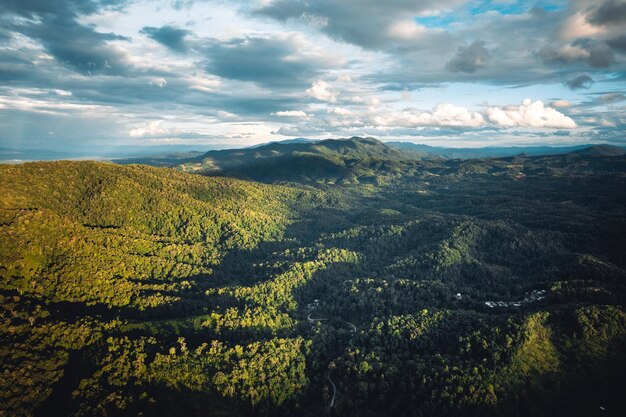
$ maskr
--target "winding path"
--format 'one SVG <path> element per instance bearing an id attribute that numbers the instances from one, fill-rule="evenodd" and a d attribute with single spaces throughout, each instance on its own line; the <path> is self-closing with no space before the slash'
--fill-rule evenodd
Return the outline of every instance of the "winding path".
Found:
<path id="1" fill-rule="evenodd" d="M 329 370 L 327 374 L 327 378 L 333 388 L 333 393 L 329 407 L 332 408 L 334 405 L 337 389 L 336 391 L 336 386 L 335 384 L 331 378 L 331 370 Z"/>
<path id="2" fill-rule="evenodd" d="M 312 323 L 319 321 L 326 321 L 330 319 L 326 318 L 310 318 L 313 312 L 319 305 L 319 300 L 315 300 L 315 302 L 307 304 L 306 308 L 310 311 L 307 316 L 307 321 Z M 329 409 L 334 407 L 337 391 L 336 385 L 331 377 L 332 370 L 329 369 L 327 372 L 326 377 L 328 381 L 331 385 L 333 389 L 333 394 L 329 405 Z M 353 339 L 356 334 L 358 330 L 357 326 L 350 322 L 346 321 L 342 319 L 343 322 L 350 326 L 350 331 L 352 336 L 349 340 L 350 347 L 354 348 Z"/>
<path id="3" fill-rule="evenodd" d="M 312 312 L 310 312 L 307 317 L 307 320 L 310 322 L 322 321 L 326 321 L 329 319 L 323 318 L 311 318 L 311 316 Z"/>

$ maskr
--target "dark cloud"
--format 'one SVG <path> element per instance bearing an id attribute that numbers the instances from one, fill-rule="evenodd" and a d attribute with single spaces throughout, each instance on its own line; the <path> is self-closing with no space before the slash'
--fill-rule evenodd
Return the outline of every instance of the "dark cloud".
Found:
<path id="1" fill-rule="evenodd" d="M 187 50 L 187 45 L 185 42 L 185 38 L 189 33 L 190 31 L 167 25 L 160 27 L 145 27 L 139 32 L 146 35 L 152 39 L 174 51 L 183 52 Z"/>
<path id="2" fill-rule="evenodd" d="M 615 59 L 610 47 L 606 43 L 598 41 L 586 39 L 582 39 L 574 42 L 573 45 L 581 47 L 589 53 L 587 60 L 590 65 L 595 68 L 604 68 L 608 67 L 614 63 Z"/>
<path id="3" fill-rule="evenodd" d="M 441 99 L 455 103 L 456 82 L 484 85 L 461 87 L 480 95 L 476 101 L 492 99 L 494 88 L 484 88 L 485 84 L 507 87 L 563 84 L 572 89 L 591 88 L 594 79 L 613 83 L 598 95 L 585 90 L 568 98 L 577 102 L 574 117 L 587 120 L 585 126 L 605 125 L 607 134 L 618 128 L 623 138 L 622 115 L 624 71 L 626 39 L 619 27 L 602 16 L 601 9 L 609 1 L 577 0 L 555 11 L 529 7 L 512 15 L 494 12 L 485 1 L 476 10 L 460 0 L 276 0 L 258 8 L 259 2 L 196 0 L 170 0 L 146 4 L 150 11 L 158 10 L 163 23 L 145 22 L 140 8 L 128 8 L 122 22 L 165 46 L 159 53 L 133 58 L 130 53 L 142 54 L 145 38 L 127 39 L 114 33 L 103 33 L 85 21 L 102 21 L 83 17 L 115 8 L 125 13 L 123 0 L 0 0 L 0 99 L 4 109 L 0 115 L 0 145 L 10 141 L 69 143 L 119 143 L 130 140 L 129 129 L 142 128 L 142 123 L 170 114 L 162 132 L 148 132 L 143 138 L 175 137 L 180 139 L 250 137 L 246 125 L 255 126 L 255 141 L 277 121 L 271 113 L 302 111 L 312 116 L 308 119 L 282 118 L 281 134 L 341 135 L 364 134 L 394 137 L 418 135 L 468 141 L 493 133 L 480 129 L 481 135 L 465 135 L 466 127 L 425 127 L 421 129 L 390 125 L 381 131 L 360 110 L 379 97 L 378 113 L 400 102 L 400 91 L 440 88 Z M 559 40 L 558 31 L 578 12 L 606 26 L 598 39 Z M 199 32 L 203 17 L 195 9 L 212 10 L 200 2 L 214 2 L 217 16 L 236 16 L 237 30 L 245 34 L 231 40 L 216 28 L 205 27 L 210 38 L 201 38 Z M 344 106 L 351 113 L 340 117 L 304 93 L 317 80 L 327 82 L 339 101 L 331 106 Z M 437 92 L 424 91 L 427 100 L 439 100 Z M 227 123 L 229 128 L 212 130 L 210 125 Z M 401 99 L 420 101 L 420 93 Z M 531 135 L 524 129 L 509 135 Z M 249 19 L 249 12 L 265 21 Z M 542 54 L 533 50 L 547 44 Z M 346 52 L 345 59 L 331 55 Z M 176 14 L 171 9 L 186 9 Z M 549 137 L 566 134 L 558 131 Z"/>
<path id="4" fill-rule="evenodd" d="M 383 2 L 379 0 L 276 0 L 253 11 L 254 15 L 267 17 L 284 22 L 288 20 L 299 20 L 313 25 L 332 38 L 360 46 L 369 49 L 383 49 L 394 48 L 400 44 L 404 48 L 422 48 L 425 44 L 432 43 L 432 39 L 423 38 L 421 44 L 416 39 L 412 39 L 405 43 L 395 37 L 392 30 L 393 24 L 400 22 L 411 23 L 415 17 L 424 12 L 444 9 L 463 2 L 459 0 L 390 0 Z"/>
<path id="5" fill-rule="evenodd" d="M 558 60 L 544 61 L 538 52 L 531 50 L 537 45 L 551 45 L 544 52 L 559 49 L 554 34 L 555 28 L 560 27 L 571 17 L 572 11 L 567 9 L 560 9 L 555 11 L 534 9 L 513 16 L 487 12 L 479 14 L 468 12 L 463 6 L 444 16 L 444 19 L 452 19 L 454 24 L 437 29 L 446 32 L 452 41 L 445 45 L 439 45 L 435 48 L 416 51 L 408 50 L 392 50 L 384 68 L 373 70 L 374 74 L 369 74 L 361 77 L 365 80 L 391 86 L 395 89 L 410 89 L 410 85 L 464 82 L 481 83 L 504 86 L 512 88 L 540 84 L 556 84 L 565 79 L 589 70 L 586 66 L 591 67 L 588 51 L 583 51 L 586 58 L 563 62 Z M 483 41 L 489 55 L 486 65 L 473 65 L 481 55 L 478 47 L 470 48 L 471 42 L 476 39 Z M 601 64 L 601 53 L 594 51 L 594 68 Z M 537 59 L 549 65 L 549 68 L 538 64 Z M 466 45 L 459 50 L 458 45 Z M 611 69 L 619 68 L 616 64 Z M 446 69 L 446 61 L 450 62 Z"/>
<path id="6" fill-rule="evenodd" d="M 96 32 L 91 28 L 63 18 L 47 20 L 45 27 L 36 25 L 23 30 L 23 34 L 39 39 L 46 50 L 60 62 L 69 65 L 82 72 L 87 73 L 105 72 L 113 74 L 120 74 L 126 71 L 128 65 L 122 52 L 108 44 L 108 41 L 117 40 L 126 40 L 126 38 L 111 34 Z"/>
<path id="7" fill-rule="evenodd" d="M 129 40 L 116 34 L 96 32 L 92 27 L 84 25 L 78 22 L 79 16 L 94 13 L 105 8 L 120 7 L 125 2 L 118 0 L 102 0 L 80 1 L 62 0 L 53 2 L 42 0 L 9 0 L 3 4 L 4 8 L 0 13 L 5 21 L 8 28 L 39 41 L 46 50 L 60 62 L 68 65 L 79 71 L 86 73 L 106 72 L 119 74 L 125 70 L 126 64 L 123 54 L 117 49 L 108 44 L 111 40 Z M 30 18 L 28 21 L 12 19 L 13 15 Z"/>
<path id="8" fill-rule="evenodd" d="M 52 1 L 48 0 L 3 0 L 2 7 L 5 13 L 11 12 L 25 17 L 29 17 L 49 15 L 65 15 L 71 17 L 75 17 L 78 15 L 92 14 L 106 8 L 117 8 L 123 6 L 128 0 L 56 0 Z"/>
<path id="9" fill-rule="evenodd" d="M 542 48 L 538 53 L 539 57 L 547 64 L 554 65 L 575 64 L 583 62 L 594 68 L 607 68 L 616 62 L 611 48 L 607 43 L 590 39 L 581 39 L 574 41 L 571 45 L 557 46 L 548 45 Z"/>
<path id="10" fill-rule="evenodd" d="M 620 102 L 626 100 L 626 95 L 622 93 L 605 93 L 607 94 L 603 94 L 598 97 L 598 102 L 604 104 L 610 104 Z"/>
<path id="11" fill-rule="evenodd" d="M 607 0 L 587 15 L 587 21 L 592 24 L 600 26 L 620 24 L 626 22 L 626 1 L 620 0 Z"/>
<path id="12" fill-rule="evenodd" d="M 564 85 L 572 90 L 583 89 L 589 89 L 593 85 L 594 81 L 590 76 L 586 75 L 580 75 L 580 76 L 564 81 Z"/>
<path id="13" fill-rule="evenodd" d="M 437 88 L 441 85 L 437 83 L 414 83 L 406 82 L 408 83 L 396 82 L 392 82 L 390 83 L 386 83 L 379 86 L 377 90 L 384 91 L 413 91 L 420 90 L 428 88 Z"/>
<path id="14" fill-rule="evenodd" d="M 250 81 L 262 86 L 273 88 L 290 88 L 306 86 L 325 69 L 329 67 L 329 63 L 322 58 L 303 55 L 297 42 L 293 39 L 249 37 L 232 39 L 226 42 L 212 41 L 205 49 L 209 60 L 206 67 L 207 71 L 224 78 L 243 81 Z"/>
<path id="15" fill-rule="evenodd" d="M 609 46 L 623 53 L 626 53 L 626 34 L 625 34 L 612 39 L 611 39 L 607 42 Z"/>
<path id="16" fill-rule="evenodd" d="M 446 69 L 451 72 L 458 72 L 473 73 L 485 66 L 490 58 L 490 51 L 485 46 L 485 42 L 476 39 L 471 45 L 459 47 L 456 54 L 446 65 Z"/>
<path id="17" fill-rule="evenodd" d="M 554 46 L 550 45 L 551 46 L 545 46 L 538 51 L 538 56 L 542 59 L 544 63 L 551 64 L 563 64 L 572 62 L 581 59 L 581 54 L 574 55 L 571 51 L 564 50 Z"/>

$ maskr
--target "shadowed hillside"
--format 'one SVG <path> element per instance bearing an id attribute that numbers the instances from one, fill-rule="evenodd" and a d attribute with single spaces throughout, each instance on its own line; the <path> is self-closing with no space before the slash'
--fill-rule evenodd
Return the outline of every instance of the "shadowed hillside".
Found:
<path id="1" fill-rule="evenodd" d="M 353 140 L 261 147 L 258 159 L 276 170 L 252 170 L 255 149 L 238 156 L 231 150 L 233 174 L 292 184 L 287 186 L 205 175 L 193 175 L 172 169 L 90 162 L 61 162 L 0 166 L 0 324 L 1 346 L 0 416 L 245 416 L 249 415 L 444 416 L 569 416 L 618 415 L 622 405 L 626 350 L 626 160 L 624 156 L 574 154 L 463 160 L 410 160 L 378 141 Z"/>
<path id="2" fill-rule="evenodd" d="M 212 151 L 179 165 L 182 171 L 226 176 L 231 175 L 263 181 L 282 181 L 348 183 L 367 181 L 379 174 L 385 175 L 400 170 L 401 162 L 415 160 L 419 155 L 409 151 L 404 151 L 388 146 L 374 138 L 352 138 L 350 139 L 328 140 L 312 142 L 274 143 L 258 147 L 232 150 Z"/>

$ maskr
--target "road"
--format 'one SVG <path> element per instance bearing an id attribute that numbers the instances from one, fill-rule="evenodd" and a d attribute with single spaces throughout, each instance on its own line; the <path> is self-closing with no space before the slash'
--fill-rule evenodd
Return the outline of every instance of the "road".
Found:
<path id="1" fill-rule="evenodd" d="M 313 322 L 330 320 L 327 318 L 311 318 L 312 312 L 317 308 L 319 304 L 319 300 L 315 300 L 315 302 L 307 304 L 307 309 L 312 311 L 308 312 L 307 318 L 308 322 Z M 335 384 L 331 377 L 331 370 L 328 371 L 326 376 L 333 389 L 333 392 L 329 408 L 333 408 L 334 407 L 337 391 L 336 385 Z M 350 331 L 352 336 L 349 340 L 350 347 L 354 348 L 353 339 L 356 334 L 358 330 L 357 326 L 350 322 L 343 320 L 350 328 Z"/>
<path id="2" fill-rule="evenodd" d="M 329 319 L 323 318 L 311 318 L 311 316 L 312 312 L 310 312 L 307 317 L 307 319 L 309 322 L 324 321 L 328 320 Z"/>
<path id="3" fill-rule="evenodd" d="M 336 386 L 332 379 L 331 378 L 331 370 L 329 370 L 327 374 L 327 378 L 333 388 L 333 393 L 329 407 L 331 408 L 334 406 L 336 395 L 337 389 L 336 391 Z"/>

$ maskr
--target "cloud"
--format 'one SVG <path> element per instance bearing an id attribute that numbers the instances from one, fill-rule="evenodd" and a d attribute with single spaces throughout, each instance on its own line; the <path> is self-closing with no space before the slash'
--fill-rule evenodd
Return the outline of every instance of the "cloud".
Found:
<path id="1" fill-rule="evenodd" d="M 199 76 L 193 76 L 188 78 L 185 80 L 191 84 L 187 87 L 190 89 L 207 93 L 215 93 L 222 84 L 219 79 L 210 78 Z"/>
<path id="2" fill-rule="evenodd" d="M 581 75 L 574 78 L 564 81 L 564 85 L 568 87 L 568 88 L 572 90 L 585 89 L 589 89 L 593 85 L 594 81 L 590 76 L 586 75 Z"/>
<path id="3" fill-rule="evenodd" d="M 193 127 L 189 130 L 190 125 L 188 121 L 182 120 L 150 120 L 138 122 L 133 122 L 130 128 L 126 133 L 128 138 L 139 140 L 152 142 L 179 142 L 186 139 L 195 140 L 202 138 L 206 138 L 206 134 L 201 131 L 207 127 L 202 125 Z"/>
<path id="4" fill-rule="evenodd" d="M 456 54 L 446 65 L 446 69 L 451 72 L 460 72 L 473 73 L 482 68 L 485 67 L 490 58 L 490 52 L 485 46 L 485 42 L 476 39 L 471 45 L 459 47 Z"/>
<path id="5" fill-rule="evenodd" d="M 545 128 L 572 129 L 577 127 L 576 123 L 569 117 L 550 107 L 545 107 L 543 102 L 538 100 L 533 102 L 529 99 L 525 99 L 520 106 L 490 107 L 486 112 L 488 120 L 494 124 L 501 127 L 522 127 Z"/>
<path id="6" fill-rule="evenodd" d="M 327 110 L 327 113 L 333 114 L 339 116 L 351 116 L 355 114 L 354 112 L 348 109 L 340 107 L 334 107 Z"/>
<path id="7" fill-rule="evenodd" d="M 469 111 L 468 109 L 447 103 L 436 105 L 431 112 L 410 109 L 406 109 L 400 112 L 391 112 L 373 116 L 371 120 L 378 126 L 410 127 L 427 126 L 444 126 L 467 127 L 479 127 L 485 124 L 484 118 L 480 113 Z"/>
<path id="8" fill-rule="evenodd" d="M 259 85 L 271 88 L 293 88 L 307 84 L 325 69 L 338 65 L 339 63 L 334 57 L 314 52 L 306 52 L 309 46 L 303 45 L 302 39 L 296 36 L 273 36 L 269 37 L 256 37 L 236 38 L 224 41 L 211 40 L 205 48 L 208 59 L 206 70 L 223 78 L 254 82 Z"/>
<path id="9" fill-rule="evenodd" d="M 400 46 L 404 48 L 419 49 L 441 35 L 441 31 L 419 28 L 414 22 L 414 17 L 448 9 L 453 6 L 461 4 L 465 0 L 426 0 L 416 1 L 398 0 L 383 2 L 376 0 L 276 0 L 264 3 L 259 7 L 252 11 L 252 15 L 267 17 L 283 22 L 290 20 L 308 24 L 315 21 L 314 27 L 334 39 L 360 46 L 367 49 L 381 50 L 385 49 L 390 50 Z"/>
<path id="10" fill-rule="evenodd" d="M 542 9 L 545 2 L 517 2 L 513 9 L 500 3 L 422 0 L 283 0 L 247 2 L 164 0 L 146 8 L 131 0 L 0 0 L 0 97 L 4 97 L 0 117 L 0 146 L 46 140 L 61 148 L 69 143 L 145 141 L 155 138 L 193 137 L 225 143 L 240 136 L 237 145 L 248 145 L 284 125 L 279 131 L 323 136 L 370 135 L 384 137 L 416 136 L 457 142 L 494 140 L 500 143 L 562 135 L 534 125 L 568 124 L 571 116 L 582 129 L 569 130 L 573 141 L 610 137 L 614 141 L 623 140 L 626 124 L 621 93 L 626 65 L 626 39 L 623 25 L 601 11 L 618 3 L 601 0 L 572 0 L 567 6 Z M 493 112 L 502 111 L 508 118 L 490 120 L 486 107 L 462 107 L 460 103 L 499 101 L 503 94 L 520 99 L 539 91 L 544 95 L 534 97 L 545 104 L 538 124 L 527 120 L 532 109 L 519 110 L 525 105 L 491 107 Z M 163 122 L 150 125 L 157 115 L 167 115 Z M 561 83 L 574 91 L 564 96 Z M 592 130 L 599 136 L 579 136 Z"/>
<path id="11" fill-rule="evenodd" d="M 578 10 L 573 14 L 565 18 L 560 24 L 559 35 L 562 40 L 573 40 L 583 38 L 592 38 L 601 35 L 605 32 L 604 28 L 591 24 L 587 20 L 587 15 L 582 10 Z"/>
<path id="12" fill-rule="evenodd" d="M 620 0 L 607 0 L 593 10 L 587 16 L 587 21 L 594 25 L 616 25 L 626 23 L 626 1 Z"/>
<path id="13" fill-rule="evenodd" d="M 185 42 L 185 38 L 189 33 L 190 31 L 167 25 L 160 27 L 143 27 L 140 32 L 141 33 L 172 50 L 178 52 L 183 52 L 187 50 L 187 46 Z"/>
<path id="14" fill-rule="evenodd" d="M 618 36 L 607 41 L 607 44 L 613 48 L 623 53 L 626 52 L 626 34 L 624 35 Z"/>
<path id="15" fill-rule="evenodd" d="M 546 46 L 539 51 L 539 55 L 544 62 L 550 64 L 571 64 L 579 62 L 584 62 L 592 67 L 599 68 L 603 68 L 608 67 L 615 62 L 613 54 L 610 47 L 607 43 L 583 39 L 560 47 Z"/>
<path id="16" fill-rule="evenodd" d="M 317 80 L 313 82 L 310 88 L 306 90 L 306 94 L 311 97 L 317 100 L 331 103 L 335 103 L 337 100 L 337 93 L 330 91 L 328 83 L 322 80 Z"/>
<path id="17" fill-rule="evenodd" d="M 84 0 L 80 1 L 70 0 L 56 0 L 52 2 L 48 0 L 4 0 L 3 7 L 6 11 L 10 11 L 20 15 L 28 17 L 38 16 L 49 14 L 69 14 L 73 16 L 80 14 L 91 14 L 107 8 L 114 8 L 123 6 L 128 0 Z"/>
<path id="18" fill-rule="evenodd" d="M 583 47 L 589 54 L 587 61 L 592 67 L 599 68 L 606 68 L 613 64 L 615 61 L 612 51 L 609 45 L 604 42 L 586 39 L 576 40 L 574 44 L 575 45 Z"/>
<path id="19" fill-rule="evenodd" d="M 161 88 L 167 86 L 167 80 L 164 78 L 160 77 L 157 77 L 150 80 L 150 84 L 153 85 L 157 86 Z"/>
<path id="20" fill-rule="evenodd" d="M 572 106 L 572 104 L 570 101 L 566 100 L 557 100 L 552 102 L 551 101 L 550 105 L 555 108 L 567 108 Z"/>
<path id="21" fill-rule="evenodd" d="M 299 111 L 290 110 L 286 111 L 278 111 L 271 114 L 276 116 L 283 117 L 289 117 L 304 118 L 308 117 L 307 113 L 303 112 L 305 111 Z"/>
<path id="22" fill-rule="evenodd" d="M 559 48 L 552 46 L 545 46 L 539 51 L 539 55 L 545 62 L 554 63 L 567 63 L 590 58 L 590 52 L 578 46 L 566 45 Z"/>
<path id="23" fill-rule="evenodd" d="M 108 8 L 121 6 L 125 2 L 117 0 L 96 0 L 77 2 L 66 0 L 51 2 L 43 0 L 21 1 L 4 1 L 4 16 L 7 27 L 40 42 L 47 51 L 60 62 L 70 66 L 74 69 L 86 73 L 105 72 L 119 74 L 123 72 L 127 66 L 125 55 L 120 49 L 108 43 L 112 41 L 130 39 L 111 33 L 104 33 L 98 32 L 92 27 L 79 23 L 78 19 L 80 15 L 89 14 Z M 16 20 L 15 15 L 27 18 Z"/>
<path id="24" fill-rule="evenodd" d="M 392 128 L 450 127 L 457 128 L 477 128 L 493 126 L 499 128 L 523 127 L 538 128 L 572 129 L 577 127 L 576 123 L 569 117 L 550 107 L 546 107 L 542 101 L 533 101 L 527 99 L 517 106 L 490 107 L 484 112 L 472 111 L 464 107 L 448 103 L 442 103 L 437 105 L 430 111 L 408 108 L 401 111 L 358 113 L 351 111 L 344 111 L 337 108 L 329 109 L 328 113 L 340 116 L 351 117 L 347 125 L 354 126 L 368 126 Z M 326 122 L 331 126 L 345 126 L 346 124 L 331 120 Z"/>
<path id="25" fill-rule="evenodd" d="M 134 128 L 129 130 L 128 135 L 135 138 L 140 137 L 156 137 L 166 135 L 176 134 L 177 132 L 170 128 L 165 127 L 162 120 L 155 120 L 157 121 L 152 121 L 142 126 Z"/>
<path id="26" fill-rule="evenodd" d="M 603 104 L 610 104 L 623 101 L 626 100 L 626 95 L 622 93 L 609 93 L 601 95 L 598 99 L 598 103 L 599 102 Z"/>

